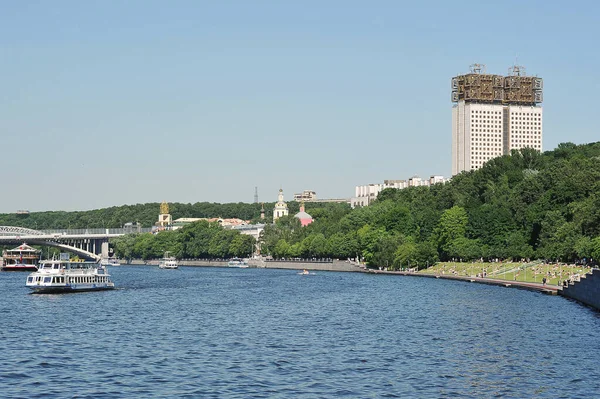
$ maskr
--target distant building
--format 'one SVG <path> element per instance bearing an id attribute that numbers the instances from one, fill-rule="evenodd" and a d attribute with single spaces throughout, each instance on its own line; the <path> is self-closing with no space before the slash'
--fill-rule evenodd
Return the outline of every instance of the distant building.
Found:
<path id="1" fill-rule="evenodd" d="M 428 186 L 435 184 L 447 182 L 450 179 L 447 179 L 442 176 L 435 175 L 427 179 L 423 179 L 418 176 L 414 176 L 406 180 L 386 180 L 382 183 L 371 184 L 355 187 L 355 196 L 351 198 L 350 203 L 352 208 L 367 206 L 373 201 L 375 200 L 380 192 L 387 188 L 402 189 L 409 187 Z"/>
<path id="2" fill-rule="evenodd" d="M 336 198 L 322 199 L 318 199 L 315 191 L 309 190 L 305 190 L 301 193 L 294 194 L 294 201 L 299 202 L 308 202 L 331 203 L 350 203 L 350 199 L 346 198 Z"/>
<path id="3" fill-rule="evenodd" d="M 248 224 L 246 225 L 231 226 L 230 229 L 236 230 L 243 234 L 249 235 L 253 237 L 258 241 L 260 237 L 260 234 L 264 229 L 265 224 Z"/>
<path id="4" fill-rule="evenodd" d="M 304 190 L 302 193 L 298 193 L 294 194 L 294 201 L 300 202 L 302 201 L 306 201 L 308 202 L 317 200 L 317 196 L 315 191 L 308 190 Z"/>
<path id="5" fill-rule="evenodd" d="M 246 225 L 250 222 L 237 218 L 179 218 L 174 221 L 172 228 L 174 230 L 180 229 L 186 225 L 196 222 L 204 220 L 210 223 L 217 223 L 221 226 L 227 228 L 238 226 Z"/>
<path id="6" fill-rule="evenodd" d="M 440 175 L 433 175 L 435 176 L 431 176 L 429 180 L 429 185 L 432 185 L 440 183 L 444 183 L 448 181 L 450 179 L 447 179 Z"/>
<path id="7" fill-rule="evenodd" d="M 302 202 L 301 201 L 300 210 L 294 217 L 298 219 L 303 227 L 308 225 L 312 223 L 313 219 L 311 215 L 306 212 L 305 211 L 304 202 Z"/>
<path id="8" fill-rule="evenodd" d="M 279 191 L 278 197 L 278 201 L 275 206 L 273 213 L 273 220 L 274 222 L 279 218 L 283 216 L 287 216 L 289 213 L 288 207 L 284 200 L 283 190 L 281 188 Z"/>
<path id="9" fill-rule="evenodd" d="M 141 223 L 137 222 L 129 222 L 124 224 L 123 229 L 124 229 L 126 233 L 137 233 L 141 232 L 142 227 Z"/>

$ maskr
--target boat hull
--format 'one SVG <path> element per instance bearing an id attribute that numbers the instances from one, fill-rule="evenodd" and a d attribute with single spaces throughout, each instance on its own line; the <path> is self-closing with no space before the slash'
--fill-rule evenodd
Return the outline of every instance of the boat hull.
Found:
<path id="1" fill-rule="evenodd" d="M 36 266 L 32 265 L 5 265 L 7 266 L 2 266 L 0 270 L 5 271 L 29 271 L 29 272 L 33 271 L 37 271 L 38 269 Z"/>
<path id="2" fill-rule="evenodd" d="M 65 286 L 28 286 L 32 291 L 32 293 L 41 294 L 49 294 L 70 293 L 81 292 L 100 291 L 111 290 L 115 289 L 114 284 L 110 285 L 81 285 L 73 286 L 75 285 Z"/>

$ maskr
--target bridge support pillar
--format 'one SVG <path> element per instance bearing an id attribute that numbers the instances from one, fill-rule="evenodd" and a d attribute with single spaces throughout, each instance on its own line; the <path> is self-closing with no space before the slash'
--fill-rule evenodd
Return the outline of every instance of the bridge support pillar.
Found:
<path id="1" fill-rule="evenodd" d="M 106 240 L 102 242 L 101 247 L 101 255 L 103 258 L 107 258 L 109 255 L 109 244 L 108 240 Z"/>

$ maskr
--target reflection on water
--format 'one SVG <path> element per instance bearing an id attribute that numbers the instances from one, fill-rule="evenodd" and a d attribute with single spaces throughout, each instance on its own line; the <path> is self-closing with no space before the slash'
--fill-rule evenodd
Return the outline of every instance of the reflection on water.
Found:
<path id="1" fill-rule="evenodd" d="M 598 359 L 600 352 L 600 314 L 566 299 L 513 289 L 434 279 L 322 272 L 302 277 L 292 270 L 181 267 L 177 270 L 127 266 L 110 269 L 119 290 L 65 295 L 30 295 L 24 285 L 26 274 L 0 273 L 0 354 L 0 391 L 3 397 L 203 397 L 207 398 L 452 397 L 594 397 L 600 390 Z"/>

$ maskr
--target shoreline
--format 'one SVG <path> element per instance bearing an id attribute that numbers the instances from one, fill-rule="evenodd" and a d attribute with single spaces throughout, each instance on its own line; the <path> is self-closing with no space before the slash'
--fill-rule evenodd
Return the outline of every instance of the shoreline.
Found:
<path id="1" fill-rule="evenodd" d="M 299 262 L 283 261 L 285 262 L 271 261 L 267 262 L 260 260 L 251 259 L 249 263 L 250 268 L 284 269 L 291 270 L 331 271 L 344 272 L 353 272 L 382 275 L 398 275 L 402 276 L 432 278 L 460 281 L 522 289 L 538 292 L 549 295 L 559 295 L 562 291 L 562 287 L 547 284 L 513 281 L 478 277 L 428 274 L 402 271 L 391 271 L 371 269 L 347 261 L 335 260 L 331 262 Z M 180 260 L 178 265 L 193 267 L 228 267 L 226 260 Z M 130 264 L 139 266 L 143 265 L 148 266 L 158 266 L 160 259 L 147 261 L 137 260 L 132 260 Z"/>
<path id="2" fill-rule="evenodd" d="M 449 275 L 424 274 L 411 272 L 397 271 L 391 271 L 367 269 L 366 268 L 365 273 L 392 275 L 399 275 L 417 277 L 433 278 L 451 280 L 469 282 L 489 285 L 502 286 L 508 288 L 516 288 L 539 292 L 549 295 L 558 295 L 562 291 L 562 287 L 547 284 L 513 281 L 498 279 L 493 279 L 482 277 L 459 276 Z"/>

